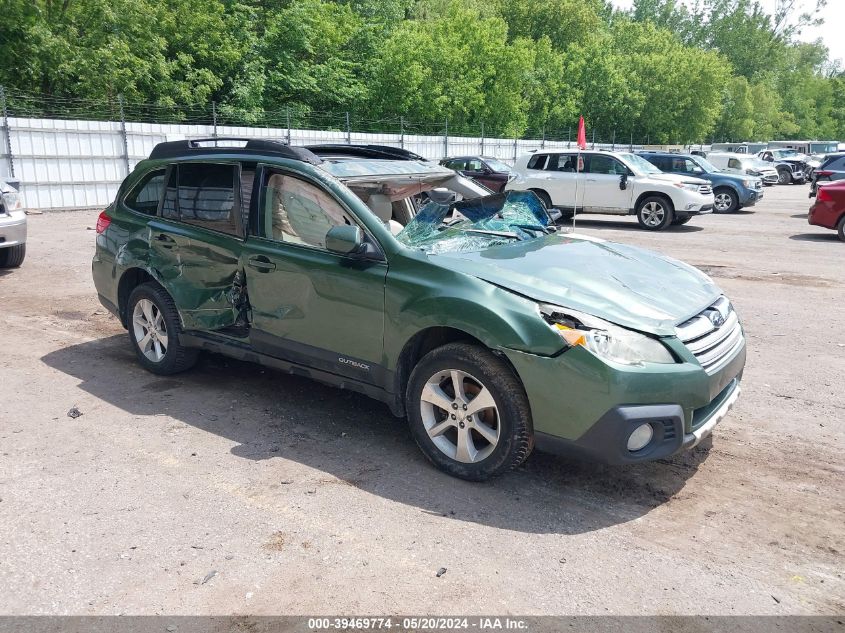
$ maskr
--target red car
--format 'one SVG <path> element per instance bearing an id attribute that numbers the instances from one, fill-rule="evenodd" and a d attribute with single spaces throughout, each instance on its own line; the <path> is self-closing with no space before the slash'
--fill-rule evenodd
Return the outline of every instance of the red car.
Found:
<path id="1" fill-rule="evenodd" d="M 811 206 L 808 216 L 809 224 L 836 230 L 840 239 L 845 242 L 845 183 L 831 183 L 819 187 L 815 203 Z"/>

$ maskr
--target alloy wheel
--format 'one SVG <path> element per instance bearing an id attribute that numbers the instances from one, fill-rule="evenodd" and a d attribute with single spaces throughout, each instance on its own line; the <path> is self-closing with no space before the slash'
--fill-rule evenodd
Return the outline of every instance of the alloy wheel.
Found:
<path id="1" fill-rule="evenodd" d="M 652 201 L 645 204 L 642 211 L 643 223 L 650 227 L 658 227 L 664 222 L 666 211 L 663 205 L 654 201 Z"/>
<path id="2" fill-rule="evenodd" d="M 146 358 L 153 362 L 161 362 L 167 353 L 168 339 L 166 324 L 162 313 L 152 300 L 142 298 L 135 305 L 132 322 L 134 335 L 139 348 Z"/>
<path id="3" fill-rule="evenodd" d="M 714 206 L 717 211 L 722 212 L 729 210 L 733 206 L 733 201 L 730 195 L 726 193 L 720 193 L 715 195 Z"/>
<path id="4" fill-rule="evenodd" d="M 467 372 L 453 369 L 441 371 L 431 376 L 425 384 L 420 397 L 420 410 L 423 423 L 429 438 L 440 451 L 452 459 L 464 463 L 476 463 L 485 459 L 495 450 L 500 438 L 499 410 L 490 391 L 476 378 Z"/>

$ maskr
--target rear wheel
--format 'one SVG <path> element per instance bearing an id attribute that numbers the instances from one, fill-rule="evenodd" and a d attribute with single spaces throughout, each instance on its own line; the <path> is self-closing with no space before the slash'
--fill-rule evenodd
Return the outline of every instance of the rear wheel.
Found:
<path id="1" fill-rule="evenodd" d="M 641 227 L 651 231 L 663 230 L 671 224 L 674 217 L 674 212 L 670 201 L 662 196 L 650 196 L 641 200 L 636 210 L 637 219 Z"/>
<path id="2" fill-rule="evenodd" d="M 527 458 L 533 447 L 533 429 L 528 401 L 521 383 L 505 362 L 486 349 L 465 343 L 454 343 L 433 350 L 420 361 L 411 374 L 407 396 L 407 408 L 411 432 L 420 449 L 433 464 L 448 474 L 467 480 L 482 481 L 516 467 Z"/>
<path id="3" fill-rule="evenodd" d="M 714 192 L 714 213 L 732 213 L 738 210 L 739 206 L 738 196 L 732 189 L 722 187 L 724 188 L 717 188 Z"/>
<path id="4" fill-rule="evenodd" d="M 1 249 L 0 250 L 0 268 L 15 268 L 20 266 L 24 262 L 26 251 L 26 244 L 21 244 Z"/>
<path id="5" fill-rule="evenodd" d="M 168 375 L 187 370 L 196 363 L 198 351 L 184 346 L 180 343 L 181 323 L 173 300 L 162 287 L 154 283 L 145 283 L 136 287 L 129 296 L 127 307 L 129 337 L 140 364 L 147 370 L 160 375 Z"/>
<path id="6" fill-rule="evenodd" d="M 837 232 L 840 240 L 845 241 L 845 215 L 839 221 L 837 228 Z"/>

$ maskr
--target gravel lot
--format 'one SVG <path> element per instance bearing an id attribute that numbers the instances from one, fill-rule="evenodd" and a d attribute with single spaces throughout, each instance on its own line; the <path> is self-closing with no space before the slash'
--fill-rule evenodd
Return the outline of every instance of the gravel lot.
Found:
<path id="1" fill-rule="evenodd" d="M 520 470 L 486 484 L 465 483 L 436 472 L 418 452 L 405 426 L 374 401 L 259 367 L 206 354 L 192 372 L 165 379 L 144 372 L 134 360 L 124 330 L 97 302 L 89 271 L 97 211 L 31 215 L 28 259 L 21 269 L 0 274 L 0 614 L 387 614 L 845 614 L 845 279 L 845 249 L 832 232 L 807 225 L 807 186 L 768 187 L 764 201 L 750 212 L 694 219 L 689 225 L 656 235 L 637 230 L 635 220 L 604 218 L 578 221 L 582 232 L 657 249 L 698 266 L 713 276 L 735 303 L 748 330 L 748 363 L 739 404 L 704 446 L 670 461 L 613 469 L 536 454 Z M 74 405 L 84 414 L 74 420 L 66 414 Z"/>

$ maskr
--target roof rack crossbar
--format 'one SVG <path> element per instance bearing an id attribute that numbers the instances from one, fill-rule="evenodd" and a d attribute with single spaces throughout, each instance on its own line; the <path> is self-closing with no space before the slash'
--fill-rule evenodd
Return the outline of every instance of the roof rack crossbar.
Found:
<path id="1" fill-rule="evenodd" d="M 270 154 L 319 165 L 323 160 L 304 147 L 292 147 L 282 140 L 267 138 L 231 137 L 212 137 L 163 142 L 156 145 L 148 157 L 152 159 L 189 157 L 194 154 L 220 154 L 229 153 Z M 219 145 L 220 142 L 226 143 L 231 141 L 245 142 L 244 147 L 235 147 L 227 145 Z"/>

